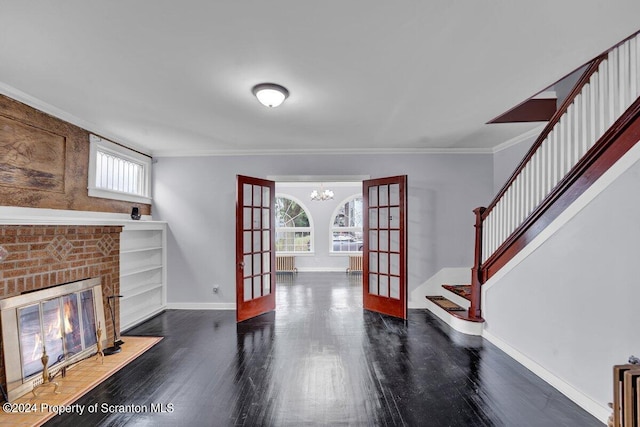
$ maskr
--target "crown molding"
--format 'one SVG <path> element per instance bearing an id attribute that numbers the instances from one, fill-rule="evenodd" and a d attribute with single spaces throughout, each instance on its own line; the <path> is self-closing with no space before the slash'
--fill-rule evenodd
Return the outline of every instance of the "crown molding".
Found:
<path id="1" fill-rule="evenodd" d="M 540 135 L 540 134 L 546 125 L 546 123 L 532 129 L 524 133 L 502 143 L 493 148 L 490 152 L 494 154 L 503 150 L 507 149 L 524 141 L 528 139 L 535 138 Z"/>
<path id="2" fill-rule="evenodd" d="M 159 150 L 153 152 L 153 158 L 168 157 L 197 157 L 218 156 L 222 157 L 241 156 L 270 156 L 274 155 L 283 156 L 310 155 L 347 155 L 380 154 L 384 155 L 405 154 L 491 154 L 494 152 L 492 148 L 367 148 L 345 149 L 286 149 L 263 150 L 195 150 L 191 151 L 185 150 Z"/>
<path id="3" fill-rule="evenodd" d="M 101 128 L 96 124 L 80 118 L 59 108 L 45 102 L 7 84 L 0 82 L 0 94 L 4 95 L 14 100 L 22 103 L 47 114 L 81 128 L 90 133 L 94 133 L 100 136 L 144 154 L 150 156 L 149 150 L 135 143 L 134 143 Z"/>

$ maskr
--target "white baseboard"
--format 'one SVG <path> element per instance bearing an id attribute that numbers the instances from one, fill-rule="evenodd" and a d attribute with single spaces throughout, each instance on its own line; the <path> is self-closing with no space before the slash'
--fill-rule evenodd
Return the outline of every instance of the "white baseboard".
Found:
<path id="1" fill-rule="evenodd" d="M 192 310 L 236 310 L 236 303 L 168 303 L 166 308 L 169 309 Z"/>
<path id="2" fill-rule="evenodd" d="M 298 268 L 298 272 L 339 272 L 347 274 L 346 273 L 346 268 L 324 267 L 301 267 L 303 268 Z"/>
<path id="3" fill-rule="evenodd" d="M 605 424 L 606 424 L 611 411 L 608 407 L 604 407 L 594 400 L 576 388 L 559 377 L 555 375 L 536 362 L 508 344 L 500 338 L 492 334 L 484 329 L 482 336 L 507 354 L 567 397 L 579 406 Z"/>

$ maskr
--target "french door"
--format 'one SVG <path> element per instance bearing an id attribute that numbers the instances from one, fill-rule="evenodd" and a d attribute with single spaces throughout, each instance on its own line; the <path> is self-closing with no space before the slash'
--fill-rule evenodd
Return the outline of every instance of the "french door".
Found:
<path id="1" fill-rule="evenodd" d="M 363 181 L 363 200 L 364 210 L 363 233 L 364 240 L 363 255 L 363 305 L 365 309 L 404 319 L 407 318 L 407 175 Z"/>
<path id="2" fill-rule="evenodd" d="M 275 266 L 275 218 L 274 214 L 275 182 L 266 180 L 238 175 L 237 180 L 236 209 L 236 289 L 237 321 L 240 322 L 257 316 L 275 309 L 275 285 L 276 281 Z"/>

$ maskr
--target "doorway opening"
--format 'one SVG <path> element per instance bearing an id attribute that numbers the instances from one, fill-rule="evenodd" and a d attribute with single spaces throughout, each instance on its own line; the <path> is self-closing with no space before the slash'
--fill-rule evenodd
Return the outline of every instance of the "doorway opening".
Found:
<path id="1" fill-rule="evenodd" d="M 323 221 L 329 231 L 315 233 L 310 208 L 304 208 L 303 195 L 284 197 L 282 193 L 284 186 L 282 178 L 277 191 L 276 181 L 237 175 L 236 225 L 236 295 L 238 323 L 275 309 L 277 253 L 289 252 L 308 255 L 308 259 L 317 260 L 317 245 L 312 238 L 316 235 L 331 241 L 324 246 L 330 255 L 337 258 L 353 252 L 359 255 L 362 274 L 363 305 L 365 309 L 406 319 L 407 311 L 407 202 L 407 175 L 362 180 L 362 194 L 348 195 L 336 206 L 319 205 L 317 212 L 332 213 Z M 310 202 L 327 202 L 335 199 L 336 193 L 323 187 L 326 177 L 318 179 L 306 179 L 303 184 L 289 185 L 307 192 L 320 181 L 320 190 L 311 189 Z M 308 267 L 308 271 L 333 271 L 333 267 L 319 266 Z M 348 192 L 357 191 L 355 184 L 344 184 Z M 275 232 L 280 231 L 279 252 Z M 345 180 L 334 180 L 334 188 L 340 188 L 337 183 Z M 341 266 L 348 273 L 351 266 Z M 293 273 L 299 268 L 289 266 Z M 281 228 L 276 228 L 276 217 Z M 275 209 L 282 210 L 276 215 Z"/>
<path id="2" fill-rule="evenodd" d="M 276 256 L 282 273 L 305 272 L 350 272 L 350 257 L 362 257 L 363 244 L 363 210 L 362 181 L 368 177 L 334 177 L 316 176 L 312 177 L 274 177 L 276 182 L 276 207 L 274 213 L 276 217 Z M 330 196 L 311 198 L 323 193 Z"/>

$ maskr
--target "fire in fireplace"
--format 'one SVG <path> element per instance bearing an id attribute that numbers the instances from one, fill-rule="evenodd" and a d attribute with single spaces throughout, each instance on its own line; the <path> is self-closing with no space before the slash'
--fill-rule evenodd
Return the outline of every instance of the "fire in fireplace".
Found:
<path id="1" fill-rule="evenodd" d="M 104 326 L 104 317 L 100 279 L 90 279 L 25 294 L 0 301 L 2 321 L 2 330 L 8 393 L 10 400 L 32 389 L 42 381 L 40 374 L 43 370 L 42 355 L 47 351 L 49 372 L 53 372 L 96 352 L 96 332 L 98 325 Z"/>
<path id="2" fill-rule="evenodd" d="M 93 291 L 87 290 L 82 292 L 72 293 L 48 300 L 35 303 L 18 309 L 19 323 L 19 339 L 22 361 L 23 377 L 27 378 L 42 371 L 41 357 L 45 348 L 49 358 L 48 367 L 54 367 L 59 363 L 64 363 L 67 359 L 96 344 L 96 328 Z"/>

